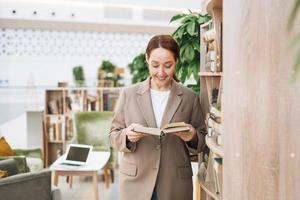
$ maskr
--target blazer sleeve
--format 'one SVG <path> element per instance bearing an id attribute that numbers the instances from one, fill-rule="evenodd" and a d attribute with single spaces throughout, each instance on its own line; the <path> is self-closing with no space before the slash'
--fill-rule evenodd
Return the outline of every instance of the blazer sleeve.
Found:
<path id="1" fill-rule="evenodd" d="M 136 143 L 131 143 L 133 142 L 128 141 L 125 133 L 126 129 L 125 118 L 124 109 L 126 101 L 126 99 L 125 90 L 122 90 L 115 110 L 115 114 L 113 118 L 111 127 L 109 135 L 110 145 L 114 148 L 121 152 L 134 152 L 136 147 Z"/>
<path id="2" fill-rule="evenodd" d="M 198 141 L 196 143 L 192 141 L 190 142 L 186 142 L 186 145 L 189 151 L 194 154 L 200 153 L 204 148 L 205 146 L 205 136 L 207 132 L 206 129 L 205 121 L 204 117 L 203 112 L 200 105 L 200 99 L 198 95 L 195 95 L 194 104 L 193 102 L 193 107 L 191 115 L 191 119 L 190 124 L 196 129 L 197 133 L 197 137 Z"/>

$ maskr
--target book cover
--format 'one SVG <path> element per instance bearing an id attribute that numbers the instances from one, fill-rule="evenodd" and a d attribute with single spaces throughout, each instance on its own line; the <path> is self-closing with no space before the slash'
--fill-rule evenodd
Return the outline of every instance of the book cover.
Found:
<path id="1" fill-rule="evenodd" d="M 188 125 L 186 123 L 182 122 L 179 122 L 175 123 L 171 123 L 166 125 L 161 129 L 157 128 L 153 128 L 149 127 L 138 126 L 133 129 L 133 131 L 142 133 L 147 134 L 159 136 L 162 136 L 169 133 L 173 133 L 185 131 L 189 131 L 190 129 Z"/>

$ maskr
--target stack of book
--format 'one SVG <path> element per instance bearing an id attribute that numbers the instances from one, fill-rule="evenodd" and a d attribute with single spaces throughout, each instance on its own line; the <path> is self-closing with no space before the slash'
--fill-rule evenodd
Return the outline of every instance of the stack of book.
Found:
<path id="1" fill-rule="evenodd" d="M 215 108 L 216 107 L 211 106 L 210 113 L 209 112 L 207 116 L 208 128 L 208 132 L 209 136 L 213 136 L 216 137 L 216 142 L 217 144 L 222 146 L 223 145 L 222 132 L 222 124 L 221 112 Z"/>

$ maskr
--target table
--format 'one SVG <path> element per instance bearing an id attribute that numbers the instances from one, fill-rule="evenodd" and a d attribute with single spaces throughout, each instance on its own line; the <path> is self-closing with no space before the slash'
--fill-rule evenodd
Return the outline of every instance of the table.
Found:
<path id="1" fill-rule="evenodd" d="M 54 175 L 54 185 L 57 186 L 58 182 L 59 176 L 70 176 L 71 178 L 72 179 L 72 176 L 92 176 L 93 178 L 93 183 L 95 195 L 95 200 L 99 200 L 98 181 L 98 179 L 97 172 L 103 168 L 108 161 L 110 156 L 110 152 L 102 152 L 92 151 L 90 156 L 89 157 L 86 165 L 76 167 L 72 166 L 63 165 L 59 164 L 61 163 L 65 160 L 66 154 L 65 154 L 60 157 L 50 166 L 50 170 L 53 171 Z M 73 180 L 68 180 L 70 181 L 70 185 L 71 187 L 72 181 Z"/>

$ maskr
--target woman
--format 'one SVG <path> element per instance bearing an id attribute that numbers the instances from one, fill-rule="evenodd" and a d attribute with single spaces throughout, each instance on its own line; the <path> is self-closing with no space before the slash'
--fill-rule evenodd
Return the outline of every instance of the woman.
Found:
<path id="1" fill-rule="evenodd" d="M 125 200 L 191 200 L 193 191 L 192 178 L 192 172 L 189 153 L 198 153 L 203 149 L 204 145 L 205 126 L 198 97 L 194 92 L 175 81 L 175 66 L 179 58 L 179 47 L 175 40 L 169 35 L 159 35 L 153 37 L 149 42 L 146 51 L 146 59 L 149 67 L 150 77 L 143 82 L 131 86 L 123 90 L 119 98 L 109 137 L 111 145 L 119 151 L 124 152 L 122 160 L 120 164 L 120 199 Z M 160 127 L 172 122 L 183 122 L 189 124 L 190 130 L 186 132 L 181 132 L 174 134 L 168 134 L 162 137 L 147 135 L 133 131 L 135 126 Z"/>

